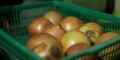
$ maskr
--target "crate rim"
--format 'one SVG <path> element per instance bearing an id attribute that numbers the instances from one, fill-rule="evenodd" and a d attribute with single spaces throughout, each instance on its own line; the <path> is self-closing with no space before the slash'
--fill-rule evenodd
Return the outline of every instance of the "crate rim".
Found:
<path id="1" fill-rule="evenodd" d="M 98 11 L 87 8 L 73 4 L 66 2 L 64 2 L 54 1 L 54 5 L 67 9 L 69 9 L 73 11 L 77 11 L 75 12 L 86 14 L 92 16 L 90 15 L 97 17 L 101 17 L 99 18 L 103 17 L 101 18 L 106 17 L 104 18 L 110 20 L 115 23 L 120 24 L 119 20 L 120 22 L 120 18 L 116 16 L 109 14 Z M 108 18 L 111 17 L 112 17 L 112 19 Z M 66 6 L 66 7 L 65 8 L 65 6 Z M 73 10 L 73 8 L 74 8 L 74 9 Z M 80 12 L 81 11 L 83 12 Z M 117 21 L 114 21 L 115 20 Z"/>

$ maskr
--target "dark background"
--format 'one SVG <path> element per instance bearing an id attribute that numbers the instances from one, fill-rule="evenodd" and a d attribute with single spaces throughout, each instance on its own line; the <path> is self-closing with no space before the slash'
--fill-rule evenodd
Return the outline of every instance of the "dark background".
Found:
<path id="1" fill-rule="evenodd" d="M 0 0 L 0 7 L 4 6 L 8 6 L 12 5 L 21 4 L 25 2 L 23 1 L 29 1 L 27 2 L 34 1 L 49 1 L 47 0 Z M 107 13 L 112 14 L 114 9 L 114 1 L 116 0 L 106 0 L 106 2 L 105 11 L 103 12 Z M 73 3 L 75 1 L 73 0 L 73 1 L 69 3 Z M 90 7 L 88 6 L 84 6 L 88 8 Z M 66 1 L 66 0 L 61 0 L 62 1 Z M 93 6 L 92 6 L 93 8 L 95 7 Z M 67 0 L 68 1 L 69 1 L 71 0 Z M 83 6 L 85 5 L 84 3 Z M 76 1 L 78 0 L 74 0 Z M 80 5 L 81 5 L 81 4 L 80 3 Z M 91 9 L 92 9 L 92 8 L 91 7 Z M 96 8 L 96 10 L 97 10 L 97 9 Z"/>

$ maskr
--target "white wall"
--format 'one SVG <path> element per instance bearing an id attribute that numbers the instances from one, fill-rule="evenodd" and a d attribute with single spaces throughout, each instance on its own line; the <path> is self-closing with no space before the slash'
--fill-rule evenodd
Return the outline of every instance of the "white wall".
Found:
<path id="1" fill-rule="evenodd" d="M 120 0 L 115 0 L 115 6 L 114 10 L 113 15 L 120 17 Z"/>
<path id="2" fill-rule="evenodd" d="M 115 11 L 120 11 L 120 0 L 115 0 Z"/>

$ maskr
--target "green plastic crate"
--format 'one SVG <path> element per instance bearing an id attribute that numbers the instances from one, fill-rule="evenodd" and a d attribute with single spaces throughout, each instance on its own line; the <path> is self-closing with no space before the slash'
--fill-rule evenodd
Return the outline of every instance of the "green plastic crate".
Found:
<path id="1" fill-rule="evenodd" d="M 53 1 L 50 1 L 46 2 L 40 2 L 24 4 L 13 6 L 1 7 L 0 10 L 0 28 L 1 26 L 0 33 L 0 46 L 1 46 L 6 50 L 9 55 L 11 60 L 42 60 L 44 59 L 39 57 L 28 49 L 26 47 L 26 43 L 29 37 L 27 29 L 28 24 L 34 19 L 37 17 L 40 17 L 45 13 L 49 11 L 54 10 L 59 12 L 64 16 L 62 17 L 71 16 L 75 16 L 79 18 L 85 22 L 83 23 L 91 22 L 95 22 L 101 25 L 103 29 L 105 32 L 112 31 L 116 32 L 120 34 L 120 18 L 118 18 L 114 16 L 107 14 L 95 11 L 85 8 L 78 6 L 63 2 Z M 118 36 L 108 41 L 103 43 L 92 47 L 87 49 L 82 52 L 65 57 L 59 59 L 62 60 L 74 60 L 76 58 L 91 54 L 98 54 L 101 50 L 104 54 L 105 52 L 105 55 L 100 55 L 99 58 L 101 58 L 105 60 L 115 60 L 114 57 L 119 57 L 120 53 L 120 36 Z M 110 49 L 111 46 L 113 48 L 108 52 L 106 53 L 105 51 L 106 49 Z M 87 59 L 89 60 L 89 58 Z M 114 53 L 116 54 L 113 54 Z"/>

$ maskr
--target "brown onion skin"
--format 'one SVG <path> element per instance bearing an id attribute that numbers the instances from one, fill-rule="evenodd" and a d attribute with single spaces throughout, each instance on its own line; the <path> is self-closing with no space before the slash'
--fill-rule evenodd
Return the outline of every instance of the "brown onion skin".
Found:
<path id="1" fill-rule="evenodd" d="M 108 43 L 105 41 L 110 41 L 110 39 L 115 38 L 113 37 L 120 35 L 115 32 L 106 32 L 104 33 L 96 39 L 95 45 L 102 44 L 104 42 Z M 111 52 L 119 48 L 115 47 L 119 45 L 117 44 L 113 44 L 115 45 L 112 45 L 108 48 L 104 49 L 100 51 L 99 51 L 98 55 L 101 56 L 103 56 L 107 54 L 107 53 L 112 54 L 112 55 L 109 55 L 111 56 L 104 58 L 107 60 L 109 60 L 109 57 L 115 58 L 113 55 L 116 55 L 116 53 L 108 53 Z M 114 49 L 113 50 L 113 48 L 114 48 Z"/>
<path id="2" fill-rule="evenodd" d="M 65 53 L 68 48 L 76 43 L 80 42 L 88 44 L 90 46 L 91 46 L 91 42 L 89 38 L 87 37 L 89 36 L 87 36 L 83 33 L 79 31 L 70 31 L 72 32 L 68 32 L 64 34 L 60 40 L 60 42 L 63 48 L 63 53 L 64 51 Z"/>
<path id="3" fill-rule="evenodd" d="M 59 58 L 63 56 L 63 52 L 62 47 L 56 38 L 49 34 L 45 33 L 40 33 L 42 34 L 32 36 L 28 41 L 27 44 L 27 48 L 34 52 L 35 53 L 39 56 L 44 58 L 47 59 L 55 59 Z"/>
<path id="4" fill-rule="evenodd" d="M 106 41 L 114 37 L 120 35 L 118 33 L 114 32 L 105 32 L 107 33 L 103 33 L 102 35 L 97 38 L 95 44 L 98 44 Z"/>
<path id="5" fill-rule="evenodd" d="M 81 27 L 85 27 L 84 26 L 89 28 L 90 29 L 99 33 L 100 35 L 104 32 L 102 28 L 99 24 L 93 22 L 89 22 L 85 24 Z"/>
<path id="6" fill-rule="evenodd" d="M 29 24 L 28 29 L 29 35 L 31 36 L 42 33 L 42 32 L 51 26 L 53 25 L 46 19 L 41 17 L 42 18 L 37 18 L 35 19 Z"/>
<path id="7" fill-rule="evenodd" d="M 101 26 L 98 24 L 94 22 L 89 22 L 85 24 L 80 28 L 77 30 L 80 31 L 86 34 L 90 39 L 93 45 L 94 45 L 97 38 L 104 32 Z"/>
<path id="8" fill-rule="evenodd" d="M 27 47 L 31 50 L 36 46 L 39 44 L 41 44 L 43 41 L 48 40 L 56 41 L 57 39 L 49 34 L 45 33 L 40 33 L 42 34 L 38 34 L 33 36 L 29 39 L 27 43 Z"/>
<path id="9" fill-rule="evenodd" d="M 78 18 L 73 16 L 69 16 L 65 18 L 60 21 L 60 24 L 65 31 L 68 32 L 78 30 L 82 25 L 83 27 L 83 23 L 82 20 L 81 20 Z"/>
<path id="10" fill-rule="evenodd" d="M 57 25 L 61 20 L 62 19 L 62 15 L 56 11 L 50 11 L 46 13 L 45 13 L 43 17 L 49 20 L 53 25 Z"/>
<path id="11" fill-rule="evenodd" d="M 55 60 L 59 58 L 63 57 L 63 53 L 62 48 L 59 44 L 53 43 L 52 44 L 52 45 L 47 44 L 45 44 L 50 42 L 48 42 L 44 43 L 43 43 L 37 46 L 33 49 L 33 53 L 34 52 L 39 56 L 45 58 L 47 60 Z M 47 46 L 49 45 L 49 47 Z"/>
<path id="12" fill-rule="evenodd" d="M 71 47 L 67 49 L 66 54 L 67 56 L 77 53 L 81 52 L 91 47 L 91 46 L 88 45 L 84 43 L 77 43 L 71 46 Z M 92 55 L 85 55 L 81 57 L 74 59 L 77 60 L 96 60 L 94 59 L 98 56 L 94 54 L 90 54 Z"/>
<path id="13" fill-rule="evenodd" d="M 45 30 L 45 33 L 47 33 L 57 38 L 57 40 L 60 40 L 62 36 L 63 36 L 65 32 L 62 28 L 62 27 L 59 26 L 59 25 L 56 25 L 52 26 L 52 27 Z"/>
<path id="14" fill-rule="evenodd" d="M 90 46 L 84 43 L 77 43 L 73 45 L 67 49 L 66 54 L 67 55 L 71 55 L 78 52 L 82 51 L 90 47 Z"/>

